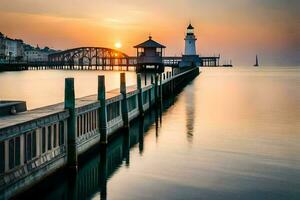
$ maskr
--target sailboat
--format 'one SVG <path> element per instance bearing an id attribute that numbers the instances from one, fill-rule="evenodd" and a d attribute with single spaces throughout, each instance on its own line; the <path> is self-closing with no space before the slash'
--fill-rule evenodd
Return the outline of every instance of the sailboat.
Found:
<path id="1" fill-rule="evenodd" d="M 259 65 L 258 56 L 256 54 L 256 62 L 254 66 L 255 67 L 259 67 Z"/>

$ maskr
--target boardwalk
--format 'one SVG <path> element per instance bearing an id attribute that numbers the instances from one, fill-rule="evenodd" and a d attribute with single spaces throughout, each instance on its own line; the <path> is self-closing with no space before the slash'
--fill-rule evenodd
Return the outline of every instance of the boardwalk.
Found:
<path id="1" fill-rule="evenodd" d="M 140 116 L 145 112 L 151 109 L 153 105 L 160 106 L 163 98 L 174 94 L 182 88 L 190 81 L 199 74 L 199 68 L 192 68 L 176 74 L 168 72 L 154 78 L 151 84 L 142 88 L 140 76 L 138 74 L 138 81 L 136 86 L 132 86 L 126 87 L 125 74 L 121 74 L 121 85 L 120 89 L 105 92 L 105 86 L 100 84 L 98 94 L 85 97 L 74 100 L 74 107 L 67 102 L 72 102 L 71 96 L 68 96 L 69 90 L 67 81 L 65 103 L 62 103 L 20 113 L 16 115 L 1 118 L 0 125 L 0 159 L 5 161 L 0 165 L 0 190 L 1 198 L 8 198 L 37 183 L 45 177 L 63 167 L 68 167 L 73 170 L 77 165 L 77 158 L 92 147 L 101 142 L 103 144 L 107 143 L 109 137 L 119 129 L 128 127 L 130 121 Z M 99 83 L 104 82 L 104 77 L 99 77 Z"/>

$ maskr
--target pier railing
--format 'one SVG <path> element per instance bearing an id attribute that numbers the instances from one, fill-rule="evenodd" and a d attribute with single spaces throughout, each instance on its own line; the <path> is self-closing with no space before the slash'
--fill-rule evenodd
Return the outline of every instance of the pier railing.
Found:
<path id="1" fill-rule="evenodd" d="M 199 68 L 192 68 L 182 71 L 178 71 L 166 72 L 151 78 L 151 84 L 142 87 L 140 74 L 137 74 L 137 85 L 126 87 L 125 73 L 121 73 L 120 82 L 120 89 L 105 91 L 105 76 L 98 76 L 98 94 L 76 99 L 74 92 L 74 79 L 70 78 L 66 79 L 65 86 L 65 102 L 16 114 L 0 118 L 0 198 L 8 198 L 36 183 L 48 175 L 65 166 L 77 169 L 78 157 L 84 153 L 93 146 L 100 143 L 107 143 L 109 137 L 118 130 L 122 128 L 128 128 L 130 121 L 140 116 L 153 107 L 161 104 L 163 97 L 168 97 L 175 94 L 194 78 L 199 74 Z"/>

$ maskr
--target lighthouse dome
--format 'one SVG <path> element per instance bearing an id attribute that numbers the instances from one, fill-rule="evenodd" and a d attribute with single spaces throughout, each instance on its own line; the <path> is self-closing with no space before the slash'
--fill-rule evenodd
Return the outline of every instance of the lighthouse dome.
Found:
<path id="1" fill-rule="evenodd" d="M 187 28 L 188 29 L 194 29 L 194 28 L 191 24 L 191 22 Z"/>

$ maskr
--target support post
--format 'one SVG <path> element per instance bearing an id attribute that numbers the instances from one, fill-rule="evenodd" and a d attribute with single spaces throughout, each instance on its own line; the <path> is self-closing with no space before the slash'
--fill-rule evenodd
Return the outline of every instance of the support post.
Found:
<path id="1" fill-rule="evenodd" d="M 126 78 L 125 73 L 121 73 L 120 76 L 120 93 L 121 93 L 123 98 L 121 103 L 122 107 L 122 117 L 124 125 L 124 128 L 129 128 L 129 124 L 128 109 L 127 99 L 126 84 Z"/>
<path id="2" fill-rule="evenodd" d="M 167 80 L 168 78 L 167 87 L 167 92 L 169 96 L 171 93 L 171 82 L 170 78 L 171 76 L 170 72 L 167 72 Z"/>
<path id="3" fill-rule="evenodd" d="M 66 78 L 65 81 L 65 98 L 64 107 L 69 110 L 69 115 L 70 115 L 67 121 L 67 139 L 68 137 L 67 144 L 67 163 L 69 168 L 77 170 L 78 159 L 77 159 L 76 138 L 76 126 L 75 105 L 75 99 L 74 82 L 74 78 Z"/>
<path id="4" fill-rule="evenodd" d="M 171 83 L 171 91 L 172 95 L 174 95 L 175 81 L 175 79 L 173 78 L 175 74 L 173 69 L 172 67 L 171 78 L 172 78 Z"/>
<path id="5" fill-rule="evenodd" d="M 155 104 L 157 107 L 158 103 L 158 76 L 156 73 L 155 78 Z"/>
<path id="6" fill-rule="evenodd" d="M 159 93 L 160 91 L 159 95 L 160 105 L 162 109 L 163 99 L 163 89 L 162 78 L 162 74 L 160 74 L 160 86 Z"/>
<path id="7" fill-rule="evenodd" d="M 142 95 L 143 95 L 141 80 L 141 74 L 137 74 L 137 84 L 138 96 L 138 100 L 139 112 L 141 116 L 144 116 L 143 101 Z"/>
<path id="8" fill-rule="evenodd" d="M 98 101 L 100 102 L 100 106 L 98 114 L 98 120 L 100 136 L 100 143 L 103 144 L 107 144 L 108 139 L 107 134 L 107 122 L 106 97 L 105 78 L 105 76 L 104 75 L 100 75 L 99 77 L 98 75 Z"/>
<path id="9" fill-rule="evenodd" d="M 148 93 L 148 97 L 149 107 L 149 111 L 152 106 L 151 95 L 152 88 L 147 91 Z"/>

